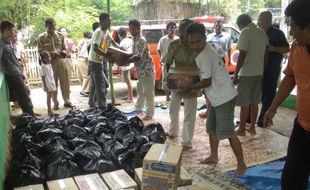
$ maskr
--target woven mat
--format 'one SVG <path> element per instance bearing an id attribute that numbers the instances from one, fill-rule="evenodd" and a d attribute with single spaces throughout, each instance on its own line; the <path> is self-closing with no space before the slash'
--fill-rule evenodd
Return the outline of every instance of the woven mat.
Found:
<path id="1" fill-rule="evenodd" d="M 194 172 L 197 172 L 193 174 L 192 174 L 193 182 L 194 185 L 198 185 L 204 189 L 215 190 L 221 190 L 225 189 L 234 190 L 249 190 L 250 188 L 243 184 L 242 184 L 235 179 L 226 175 L 219 171 L 217 167 L 205 165 L 204 168 Z M 192 173 L 192 172 L 191 168 L 188 168 L 188 172 Z"/>
<path id="2" fill-rule="evenodd" d="M 257 135 L 251 135 L 247 133 L 246 137 L 239 137 L 240 141 L 241 141 L 246 164 L 248 167 L 264 163 L 279 159 L 286 156 L 287 146 L 288 142 L 288 138 L 281 135 L 277 133 L 267 129 L 257 128 Z M 196 123 L 193 142 L 193 149 L 183 152 L 182 163 L 183 167 L 189 169 L 192 173 L 196 173 L 200 170 L 206 167 L 206 165 L 199 164 L 200 161 L 208 156 L 210 153 L 209 139 L 205 128 L 206 120 L 202 119 L 197 115 Z M 219 150 L 219 161 L 216 167 L 222 172 L 228 171 L 236 169 L 236 159 L 231 148 L 228 140 L 220 141 Z M 166 131 L 168 131 L 169 127 L 170 120 L 169 113 L 160 112 L 156 112 L 153 120 L 146 122 L 151 123 L 157 121 L 161 123 Z M 181 107 L 180 114 L 180 124 L 179 137 L 173 140 L 167 139 L 166 143 L 180 144 L 182 140 L 181 138 L 182 134 L 183 120 L 183 110 Z"/>

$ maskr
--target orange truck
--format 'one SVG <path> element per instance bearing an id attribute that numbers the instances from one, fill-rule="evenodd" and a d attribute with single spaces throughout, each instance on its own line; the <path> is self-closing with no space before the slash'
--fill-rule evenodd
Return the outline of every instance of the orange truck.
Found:
<path id="1" fill-rule="evenodd" d="M 149 45 L 150 52 L 154 61 L 155 65 L 156 75 L 155 80 L 156 78 L 156 84 L 160 84 L 162 75 L 162 68 L 159 57 L 157 53 L 157 45 L 159 41 L 162 36 L 166 35 L 166 25 L 158 24 L 152 24 L 148 25 L 141 25 L 141 30 L 143 35 L 146 39 Z M 226 63 L 226 67 L 231 74 L 235 72 L 239 52 L 236 48 L 239 37 L 240 32 L 233 26 L 228 24 L 224 24 L 222 30 L 230 34 L 232 43 L 231 56 L 231 65 L 228 65 L 228 57 L 225 59 Z M 218 19 L 224 18 L 222 17 L 196 17 L 192 19 L 197 22 L 200 22 L 204 24 L 206 28 L 207 34 L 213 32 L 213 23 Z M 117 34 L 117 31 L 120 26 L 113 26 L 111 29 L 113 38 L 117 41 L 119 41 Z M 119 73 L 122 71 L 115 64 L 113 68 L 113 73 Z M 135 78 L 137 77 L 134 69 L 132 72 L 132 77 Z M 128 29 L 128 26 L 124 26 L 124 28 Z M 154 85 L 157 87 L 158 85 Z"/>

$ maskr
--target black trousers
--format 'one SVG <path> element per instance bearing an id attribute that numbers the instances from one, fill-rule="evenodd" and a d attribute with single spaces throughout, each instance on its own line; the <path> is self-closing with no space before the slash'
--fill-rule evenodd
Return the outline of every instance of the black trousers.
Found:
<path id="1" fill-rule="evenodd" d="M 294 126 L 289 142 L 287 156 L 286 161 L 282 175 L 282 190 L 306 190 L 308 185 L 310 169 L 310 132 L 303 129 L 297 121 L 296 118 L 294 122 Z"/>
<path id="2" fill-rule="evenodd" d="M 25 113 L 32 115 L 34 114 L 33 109 L 33 105 L 28 92 L 27 88 L 23 79 L 21 75 L 15 76 L 10 76 L 6 75 L 6 78 L 8 86 L 11 99 L 12 100 L 17 101 L 21 108 L 24 114 Z"/>
<path id="3" fill-rule="evenodd" d="M 274 63 L 272 64 L 278 64 L 276 65 L 270 66 L 265 69 L 263 78 L 262 83 L 262 105 L 260 113 L 257 122 L 260 127 L 263 125 L 263 121 L 265 112 L 268 110 L 276 94 L 277 84 L 281 69 L 281 68 L 280 64 Z"/>

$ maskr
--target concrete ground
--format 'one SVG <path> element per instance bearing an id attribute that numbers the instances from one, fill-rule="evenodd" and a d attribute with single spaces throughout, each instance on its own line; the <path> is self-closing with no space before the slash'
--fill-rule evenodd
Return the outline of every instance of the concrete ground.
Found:
<path id="1" fill-rule="evenodd" d="M 278 110 L 276 115 L 274 119 L 274 126 L 269 129 L 280 133 L 288 137 L 290 136 L 292 128 L 293 122 L 296 116 L 296 111 L 289 109 L 280 107 Z M 45 117 L 47 115 L 46 100 L 46 95 L 42 88 L 38 87 L 31 90 L 31 97 L 35 108 L 35 112 L 41 114 Z M 71 91 L 71 100 L 73 104 L 77 106 L 77 108 L 84 110 L 84 109 L 88 109 L 88 97 L 83 97 L 79 94 L 81 89 L 80 85 L 74 85 L 70 87 Z M 122 97 L 126 96 L 127 92 L 127 86 L 123 83 L 117 81 L 114 85 L 116 98 L 116 103 L 120 103 L 122 107 L 131 108 L 135 107 L 133 103 L 129 104 L 121 100 Z M 60 110 L 54 112 L 59 114 L 64 115 L 68 113 L 69 109 L 63 107 L 63 103 L 61 93 L 58 94 L 58 99 L 60 102 Z M 162 92 L 156 92 L 155 103 L 165 103 L 165 97 Z M 20 108 L 12 110 L 12 115 L 17 115 L 21 114 Z M 239 117 L 240 109 L 239 107 L 235 107 L 235 116 Z M 204 103 L 204 97 L 198 97 L 198 103 Z M 133 81 L 134 90 L 136 86 L 136 81 Z M 108 93 L 108 102 L 110 102 L 110 93 Z M 162 119 L 169 120 L 169 116 L 167 113 L 167 117 Z M 134 93 L 135 97 L 136 95 L 135 91 Z"/>

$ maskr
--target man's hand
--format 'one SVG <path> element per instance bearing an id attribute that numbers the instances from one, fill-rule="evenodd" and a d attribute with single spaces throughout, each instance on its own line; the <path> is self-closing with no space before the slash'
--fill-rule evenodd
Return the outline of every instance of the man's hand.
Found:
<path id="1" fill-rule="evenodd" d="M 228 66 L 231 66 L 232 64 L 230 60 L 228 60 Z"/>
<path id="2" fill-rule="evenodd" d="M 233 80 L 233 84 L 236 85 L 238 84 L 239 80 L 239 76 L 237 75 L 235 75 Z"/>
<path id="3" fill-rule="evenodd" d="M 276 47 L 272 45 L 269 45 L 269 52 L 276 52 Z"/>
<path id="4" fill-rule="evenodd" d="M 99 54 L 101 54 L 101 50 L 99 48 L 98 44 L 94 44 L 94 51 Z"/>
<path id="5" fill-rule="evenodd" d="M 48 90 L 46 86 L 42 89 L 46 92 L 48 92 Z"/>
<path id="6" fill-rule="evenodd" d="M 273 125 L 273 117 L 274 117 L 276 112 L 271 110 L 266 110 L 268 111 L 264 114 L 264 118 L 263 125 L 265 128 L 269 127 Z"/>

